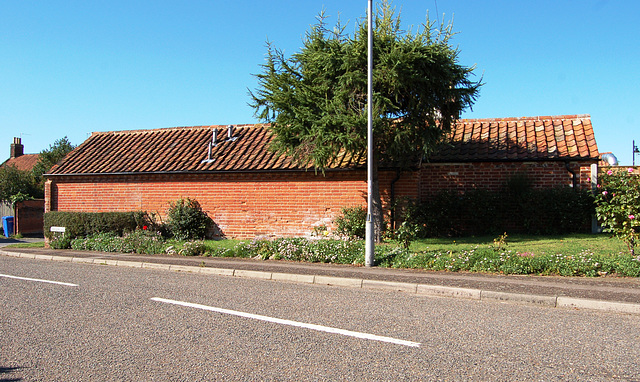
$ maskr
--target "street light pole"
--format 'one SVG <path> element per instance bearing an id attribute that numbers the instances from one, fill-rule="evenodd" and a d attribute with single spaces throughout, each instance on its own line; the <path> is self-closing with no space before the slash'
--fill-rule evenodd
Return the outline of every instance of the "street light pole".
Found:
<path id="1" fill-rule="evenodd" d="M 367 135 L 367 173 L 368 177 L 367 192 L 367 214 L 365 238 L 365 266 L 370 267 L 374 265 L 374 245 L 373 234 L 374 227 L 372 217 L 373 161 L 373 125 L 372 121 L 373 115 L 373 91 L 372 78 L 373 56 L 373 35 L 372 18 L 373 0 L 368 0 L 368 10 L 367 14 L 368 30 L 368 54 L 367 77 L 368 86 L 367 93 L 367 116 L 368 120 Z"/>
<path id="2" fill-rule="evenodd" d="M 635 140 L 633 140 L 632 143 L 633 147 L 632 156 L 632 166 L 635 167 L 635 155 L 640 153 L 640 151 L 636 145 L 635 144 Z"/>

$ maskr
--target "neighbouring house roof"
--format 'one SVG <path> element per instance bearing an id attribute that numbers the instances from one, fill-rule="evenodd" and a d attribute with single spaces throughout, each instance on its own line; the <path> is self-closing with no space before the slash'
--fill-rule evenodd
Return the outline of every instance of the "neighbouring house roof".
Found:
<path id="1" fill-rule="evenodd" d="M 9 159 L 0 165 L 0 167 L 8 166 L 12 166 L 22 171 L 31 171 L 38 161 L 39 154 L 24 154 L 14 158 Z"/>
<path id="2" fill-rule="evenodd" d="M 115 174 L 138 173 L 167 173 L 302 170 L 290 157 L 275 154 L 267 149 L 272 137 L 266 124 L 233 126 L 233 138 L 227 138 L 228 126 L 179 127 L 162 129 L 102 132 L 94 133 L 50 171 L 50 175 Z M 562 160 L 597 160 L 598 152 L 589 116 L 585 115 L 569 116 L 493 119 L 460 120 L 443 144 L 429 159 L 435 162 Z M 330 165 L 330 169 L 362 167 L 364 158 L 345 157 L 340 158 Z M 217 130 L 217 144 L 211 145 L 213 129 Z"/>

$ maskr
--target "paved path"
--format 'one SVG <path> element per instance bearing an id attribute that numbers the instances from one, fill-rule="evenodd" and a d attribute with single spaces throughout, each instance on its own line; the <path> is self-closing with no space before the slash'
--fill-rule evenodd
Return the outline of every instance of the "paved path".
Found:
<path id="1" fill-rule="evenodd" d="M 34 237 L 35 238 L 28 237 L 30 238 L 22 238 L 18 239 L 8 238 L 5 237 L 0 234 L 0 247 L 4 247 L 13 244 L 22 243 L 26 243 L 41 242 L 45 239 Z"/>
<path id="2" fill-rule="evenodd" d="M 459 273 L 380 268 L 368 268 L 345 265 L 306 263 L 230 258 L 180 257 L 161 255 L 151 256 L 83 251 L 42 249 L 38 248 L 1 248 L 0 255 L 48 260 L 103 264 L 119 266 L 164 269 L 168 271 L 184 271 L 238 277 L 247 277 L 289 282 L 298 282 L 361 288 L 395 290 L 404 292 L 446 297 L 501 301 L 565 308 L 594 309 L 636 314 L 640 314 L 640 278 L 602 277 L 598 278 L 500 275 L 473 273 Z"/>

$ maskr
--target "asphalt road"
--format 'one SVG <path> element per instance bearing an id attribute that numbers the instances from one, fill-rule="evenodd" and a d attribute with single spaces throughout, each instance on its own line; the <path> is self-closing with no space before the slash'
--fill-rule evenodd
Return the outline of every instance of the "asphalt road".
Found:
<path id="1" fill-rule="evenodd" d="M 129 381 L 274 380 L 587 380 L 640 380 L 640 321 L 637 315 L 571 310 L 412 295 L 399 292 L 357 289 L 165 271 L 0 257 L 0 381 L 83 381 L 106 380 Z M 157 298 L 201 305 L 195 307 L 178 305 Z M 386 337 L 380 338 L 360 338 L 360 334 Z M 304 324 L 322 325 L 308 329 Z M 337 334 L 335 328 L 350 332 Z M 52 284 L 44 280 L 71 284 Z"/>

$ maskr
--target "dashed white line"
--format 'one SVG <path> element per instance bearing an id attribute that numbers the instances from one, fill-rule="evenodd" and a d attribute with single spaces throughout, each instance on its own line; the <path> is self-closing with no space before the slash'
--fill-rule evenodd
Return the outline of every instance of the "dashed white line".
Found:
<path id="1" fill-rule="evenodd" d="M 308 329 L 337 334 L 370 340 L 390 343 L 412 347 L 420 347 L 420 343 L 393 338 L 335 328 L 320 325 L 304 323 L 290 320 L 282 319 L 260 315 L 220 308 L 204 305 L 155 297 L 150 300 L 199 309 L 225 314 L 275 323 Z"/>
<path id="2" fill-rule="evenodd" d="M 20 280 L 39 282 L 46 283 L 76 287 L 80 285 L 69 283 L 61 282 L 48 280 L 31 278 L 21 277 L 3 274 L 0 274 L 0 277 L 2 277 Z"/>

